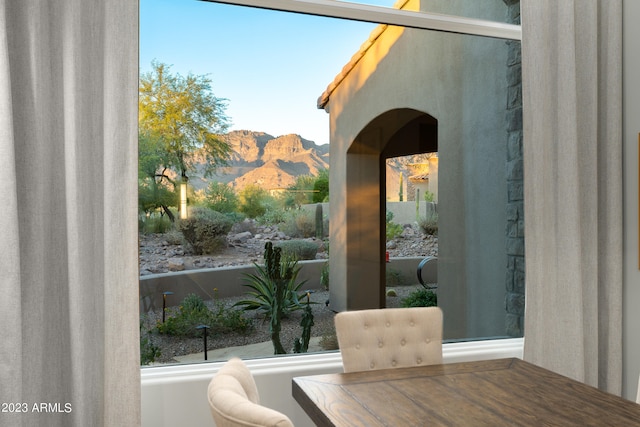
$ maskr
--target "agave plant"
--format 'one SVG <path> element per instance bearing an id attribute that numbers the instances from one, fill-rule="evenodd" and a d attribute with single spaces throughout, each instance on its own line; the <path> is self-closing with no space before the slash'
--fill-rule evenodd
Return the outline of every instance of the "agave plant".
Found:
<path id="1" fill-rule="evenodd" d="M 257 310 L 263 312 L 266 318 L 270 323 L 270 332 L 275 354 L 285 354 L 286 352 L 280 341 L 281 319 L 290 312 L 302 308 L 299 299 L 298 292 L 306 281 L 296 282 L 300 267 L 295 259 L 282 258 L 280 248 L 274 248 L 271 242 L 266 242 L 265 247 L 265 266 L 254 264 L 257 271 L 255 274 L 244 274 L 248 283 L 244 284 L 252 290 L 246 294 L 253 298 L 239 301 L 233 306 L 243 306 L 245 310 Z"/>

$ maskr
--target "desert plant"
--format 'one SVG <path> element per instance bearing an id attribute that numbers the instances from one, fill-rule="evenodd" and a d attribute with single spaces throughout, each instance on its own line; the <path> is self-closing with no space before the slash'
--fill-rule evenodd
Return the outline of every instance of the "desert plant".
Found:
<path id="1" fill-rule="evenodd" d="M 323 238 L 324 234 L 323 225 L 324 227 L 323 216 L 323 210 L 322 205 L 318 203 L 316 206 L 315 215 L 315 234 L 316 238 L 321 239 Z"/>
<path id="2" fill-rule="evenodd" d="M 161 352 L 159 347 L 152 342 L 150 338 L 150 331 L 143 328 L 143 322 L 141 319 L 140 326 L 140 365 L 148 365 L 154 362 L 157 358 L 161 356 Z"/>
<path id="3" fill-rule="evenodd" d="M 408 297 L 404 298 L 401 302 L 402 307 L 408 308 L 409 307 L 424 307 L 437 306 L 437 295 L 434 291 L 427 289 L 419 289 L 408 295 Z"/>
<path id="4" fill-rule="evenodd" d="M 209 333 L 216 334 L 235 332 L 245 333 L 252 328 L 251 321 L 243 316 L 241 311 L 233 309 L 226 308 L 222 302 L 216 301 L 214 306 L 214 310 L 209 309 L 202 299 L 198 296 L 194 294 L 189 294 L 184 298 L 179 307 L 178 312 L 167 318 L 165 322 L 157 325 L 158 331 L 163 334 L 188 337 L 196 337 L 201 335 L 201 331 L 195 328 L 199 325 L 205 325 L 209 326 Z"/>
<path id="5" fill-rule="evenodd" d="M 298 260 L 315 260 L 318 249 L 318 245 L 312 241 L 297 239 L 292 239 L 278 242 L 273 246 L 276 247 L 281 248 L 283 257 L 292 258 Z"/>
<path id="6" fill-rule="evenodd" d="M 145 217 L 141 222 L 140 231 L 146 234 L 160 233 L 160 234 L 168 232 L 172 228 L 173 224 L 167 215 L 163 215 L 161 216 L 155 216 Z"/>
<path id="7" fill-rule="evenodd" d="M 430 213 L 426 216 L 419 219 L 418 224 L 420 228 L 424 234 L 429 235 L 437 236 L 438 232 L 438 212 L 428 212 Z"/>
<path id="8" fill-rule="evenodd" d="M 250 288 L 248 295 L 254 298 L 239 301 L 233 306 L 243 306 L 245 310 L 255 310 L 262 311 L 270 323 L 270 332 L 275 354 L 287 354 L 280 340 L 281 319 L 290 312 L 302 308 L 299 302 L 298 292 L 305 282 L 297 282 L 297 277 L 300 269 L 296 260 L 281 256 L 282 248 L 274 248 L 272 242 L 266 242 L 264 256 L 265 266 L 254 264 L 257 271 L 255 274 L 245 274 L 247 282 L 246 286 Z"/>
<path id="9" fill-rule="evenodd" d="M 393 212 L 387 210 L 386 217 L 386 237 L 387 241 L 391 240 L 397 237 L 402 234 L 403 228 L 400 224 L 395 223 L 392 221 L 394 216 Z"/>
<path id="10" fill-rule="evenodd" d="M 226 236 L 232 226 L 232 221 L 225 215 L 215 211 L 205 208 L 193 208 L 189 218 L 179 220 L 176 225 L 177 229 L 182 232 L 185 239 L 190 245 L 196 255 L 215 253 L 218 250 L 226 245 Z"/>
<path id="11" fill-rule="evenodd" d="M 239 194 L 239 210 L 249 218 L 256 218 L 265 214 L 270 206 L 273 202 L 273 197 L 263 188 L 254 184 L 250 184 L 243 189 Z"/>
<path id="12" fill-rule="evenodd" d="M 424 196 L 424 200 L 427 202 L 434 202 L 435 198 L 435 194 L 432 192 L 428 190 L 426 190 Z"/>
<path id="13" fill-rule="evenodd" d="M 333 331 L 322 336 L 319 343 L 322 348 L 327 351 L 336 350 L 340 349 L 339 348 L 337 337 L 335 331 Z"/>
<path id="14" fill-rule="evenodd" d="M 304 238 L 315 236 L 316 230 L 316 225 L 315 216 L 310 211 L 303 209 L 297 209 L 288 212 L 288 215 L 286 215 L 283 223 L 280 228 L 284 233 L 291 237 Z"/>
<path id="15" fill-rule="evenodd" d="M 294 353 L 307 353 L 311 336 L 311 329 L 314 324 L 314 318 L 311 307 L 309 294 L 307 294 L 307 300 L 301 320 L 300 325 L 302 328 L 302 338 L 296 338 L 294 346 Z"/>
<path id="16" fill-rule="evenodd" d="M 205 192 L 205 202 L 209 208 L 218 212 L 225 213 L 236 212 L 239 204 L 238 197 L 232 187 L 227 184 L 214 181 L 210 183 Z"/>
<path id="17" fill-rule="evenodd" d="M 324 202 L 328 201 L 329 195 L 329 169 L 324 169 L 319 172 L 317 177 L 313 186 L 314 193 L 313 194 L 313 202 L 316 203 Z"/>
<path id="18" fill-rule="evenodd" d="M 386 286 L 394 286 L 401 285 L 403 280 L 402 275 L 398 270 L 387 268 L 385 272 L 385 282 Z"/>

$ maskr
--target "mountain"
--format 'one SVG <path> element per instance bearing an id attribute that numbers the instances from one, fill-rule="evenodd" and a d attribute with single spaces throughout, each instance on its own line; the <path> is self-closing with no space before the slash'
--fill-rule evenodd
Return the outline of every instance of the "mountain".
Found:
<path id="1" fill-rule="evenodd" d="M 211 181 L 230 183 L 237 192 L 250 184 L 256 184 L 268 190 L 284 189 L 295 183 L 297 177 L 303 175 L 317 175 L 320 170 L 329 168 L 329 145 L 319 145 L 296 134 L 291 134 L 275 137 L 263 132 L 242 130 L 230 132 L 222 137 L 230 144 L 232 151 L 227 167 L 220 168 L 216 175 L 204 179 L 204 162 L 198 168 L 198 172 L 190 177 L 190 182 L 196 190 L 205 189 Z M 409 182 L 408 178 L 415 173 L 415 168 L 411 165 L 428 163 L 429 154 L 418 155 L 387 159 L 387 184 L 387 200 L 393 201 L 398 199 L 401 173 L 403 177 L 404 200 L 413 200 L 413 191 L 408 186 Z"/>
<path id="2" fill-rule="evenodd" d="M 329 145 L 319 145 L 296 134 L 291 134 L 275 137 L 266 133 L 242 130 L 231 132 L 223 136 L 233 150 L 227 167 L 221 168 L 217 174 L 209 178 L 203 178 L 203 167 L 198 167 L 198 176 L 190 178 L 190 183 L 197 189 L 206 188 L 209 181 L 216 181 L 229 183 L 238 191 L 242 189 L 249 184 L 256 184 L 268 190 L 286 188 L 295 183 L 297 177 L 303 175 L 317 175 L 320 170 L 329 168 Z"/>

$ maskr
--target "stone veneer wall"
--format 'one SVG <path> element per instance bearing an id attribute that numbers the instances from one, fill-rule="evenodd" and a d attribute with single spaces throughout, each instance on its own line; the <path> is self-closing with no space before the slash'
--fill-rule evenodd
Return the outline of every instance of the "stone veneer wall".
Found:
<path id="1" fill-rule="evenodd" d="M 509 50 L 507 68 L 508 97 L 507 104 L 507 124 L 508 136 L 507 165 L 507 220 L 506 241 L 508 261 L 506 277 L 506 295 L 505 299 L 506 313 L 506 331 L 509 336 L 520 337 L 524 335 L 525 280 L 524 225 L 523 161 L 522 98 L 521 59 L 521 43 L 517 41 L 508 41 Z M 520 24 L 520 0 L 503 0 L 508 8 L 508 22 L 515 24 Z"/>

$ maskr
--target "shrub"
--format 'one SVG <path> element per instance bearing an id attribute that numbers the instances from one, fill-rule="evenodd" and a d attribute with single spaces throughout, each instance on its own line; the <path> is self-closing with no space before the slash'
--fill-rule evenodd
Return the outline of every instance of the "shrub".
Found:
<path id="1" fill-rule="evenodd" d="M 149 331 L 143 331 L 143 323 L 141 320 L 140 325 L 140 365 L 148 365 L 154 362 L 157 358 L 161 356 L 160 348 L 151 341 Z"/>
<path id="2" fill-rule="evenodd" d="M 273 225 L 285 222 L 287 217 L 287 213 L 284 209 L 280 208 L 271 208 L 266 210 L 264 214 L 259 217 L 258 220 L 261 224 L 269 225 Z"/>
<path id="3" fill-rule="evenodd" d="M 184 238 L 181 232 L 179 231 L 174 227 L 165 233 L 163 237 L 166 240 L 168 244 L 173 245 L 182 245 L 184 242 Z"/>
<path id="4" fill-rule="evenodd" d="M 276 247 L 281 248 L 283 257 L 288 257 L 297 260 L 315 260 L 318 249 L 318 245 L 311 241 L 296 239 L 284 241 L 278 242 L 273 246 Z"/>
<path id="5" fill-rule="evenodd" d="M 232 187 L 227 184 L 218 182 L 211 182 L 208 187 L 205 193 L 205 202 L 209 208 L 218 212 L 225 213 L 236 212 L 238 208 L 239 202 L 238 197 Z"/>
<path id="6" fill-rule="evenodd" d="M 393 222 L 392 220 L 394 215 L 391 211 L 387 211 L 386 216 L 386 237 L 387 241 L 391 240 L 401 235 L 403 231 L 403 227 L 399 224 Z"/>
<path id="7" fill-rule="evenodd" d="M 310 211 L 303 209 L 295 210 L 289 212 L 280 228 L 283 232 L 289 236 L 303 238 L 315 236 L 316 230 L 315 214 L 312 214 Z"/>
<path id="8" fill-rule="evenodd" d="M 437 306 L 437 294 L 431 290 L 425 289 L 418 289 L 410 294 L 407 298 L 404 298 L 401 302 L 402 307 L 408 308 L 411 307 L 426 307 Z"/>
<path id="9" fill-rule="evenodd" d="M 190 217 L 186 219 L 182 219 L 177 222 L 177 229 L 182 232 L 185 239 L 190 245 L 196 255 L 209 254 L 213 253 L 226 245 L 226 236 L 232 226 L 231 220 L 223 214 L 204 208 L 193 208 Z"/>
<path id="10" fill-rule="evenodd" d="M 385 285 L 388 286 L 394 286 L 401 285 L 403 281 L 403 278 L 401 273 L 397 270 L 389 268 L 387 268 L 385 272 Z"/>
<path id="11" fill-rule="evenodd" d="M 438 232 L 438 212 L 431 212 L 427 216 L 419 218 L 418 224 L 420 228 L 424 234 L 429 235 L 437 236 Z"/>
<path id="12" fill-rule="evenodd" d="M 168 217 L 163 215 L 164 216 L 154 216 L 142 219 L 140 225 L 140 231 L 146 234 L 150 234 L 165 233 L 171 229 L 173 225 Z"/>
<path id="13" fill-rule="evenodd" d="M 245 215 L 250 218 L 256 218 L 265 214 L 269 206 L 273 203 L 273 199 L 266 190 L 259 186 L 251 184 L 245 187 L 239 194 L 240 210 Z"/>
<path id="14" fill-rule="evenodd" d="M 251 321 L 243 316 L 241 311 L 233 309 L 226 308 L 223 303 L 216 301 L 213 310 L 209 309 L 201 298 L 194 294 L 189 294 L 183 300 L 176 314 L 167 318 L 164 323 L 159 323 L 157 327 L 160 333 L 177 336 L 188 337 L 194 337 L 201 336 L 202 332 L 195 328 L 200 325 L 205 325 L 209 326 L 209 334 L 220 334 L 234 332 L 245 333 L 252 327 Z"/>
<path id="15" fill-rule="evenodd" d="M 340 349 L 339 348 L 337 337 L 335 331 L 333 331 L 322 336 L 319 343 L 322 348 L 327 351 L 336 350 Z"/>

